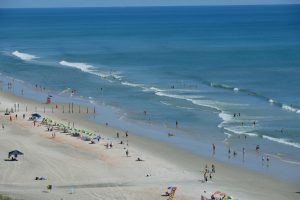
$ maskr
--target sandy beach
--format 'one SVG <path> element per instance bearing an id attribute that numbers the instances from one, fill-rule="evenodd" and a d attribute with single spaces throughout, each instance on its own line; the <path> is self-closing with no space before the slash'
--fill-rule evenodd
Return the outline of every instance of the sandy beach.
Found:
<path id="1" fill-rule="evenodd" d="M 0 193 L 16 198 L 32 200 L 51 199 L 78 199 L 82 200 L 103 199 L 153 200 L 168 199 L 164 194 L 169 186 L 177 187 L 174 199 L 200 199 L 202 195 L 209 196 L 216 191 L 226 192 L 236 199 L 245 200 L 259 199 L 263 200 L 274 199 L 287 199 L 294 200 L 299 199 L 300 186 L 284 182 L 268 176 L 226 164 L 207 158 L 197 156 L 168 144 L 134 135 L 129 133 L 128 139 L 125 135 L 125 130 L 118 130 L 104 124 L 95 124 L 86 119 L 90 116 L 84 112 L 67 113 L 62 111 L 62 104 L 52 110 L 53 105 L 48 105 L 1 92 L 0 97 L 1 123 L 5 126 L 0 131 Z M 101 136 L 100 141 L 94 144 L 69 135 L 55 129 L 51 132 L 47 130 L 47 126 L 38 123 L 34 126 L 33 122 L 28 120 L 31 113 L 35 113 L 35 108 L 44 117 L 50 118 L 59 123 L 70 124 L 74 123 L 76 128 L 88 130 Z M 210 170 L 213 163 L 216 167 L 216 173 L 212 173 L 212 180 L 202 181 L 206 163 Z M 18 161 L 5 161 L 8 157 L 8 152 L 16 149 L 23 152 L 25 156 L 18 156 Z M 4 115 L 6 108 L 13 108 L 17 101 L 20 110 L 11 114 L 12 122 L 9 115 Z M 42 177 L 47 180 L 35 180 L 35 177 Z M 106 144 L 113 144 L 113 148 L 106 148 Z M 51 191 L 47 190 L 47 185 L 53 186 Z M 126 149 L 130 154 L 126 157 Z M 140 158 L 144 161 L 135 161 Z M 119 138 L 117 138 L 117 132 L 119 132 Z M 45 106 L 45 113 L 42 111 Z M 25 119 L 21 118 L 25 114 Z"/>

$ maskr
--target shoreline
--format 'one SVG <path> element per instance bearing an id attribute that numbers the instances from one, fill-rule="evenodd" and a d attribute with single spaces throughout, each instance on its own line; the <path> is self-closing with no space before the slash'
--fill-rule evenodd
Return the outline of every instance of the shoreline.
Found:
<path id="1" fill-rule="evenodd" d="M 57 92 L 49 90 L 43 90 L 41 86 L 35 88 L 30 84 L 14 78 L 6 76 L 5 81 L 9 81 L 8 79 L 14 83 L 12 89 L 4 91 L 22 98 L 28 98 L 36 102 L 43 102 L 50 93 L 58 103 L 63 103 L 67 114 L 69 105 L 65 102 L 81 105 L 82 113 L 85 113 L 86 107 L 90 107 L 90 111 L 96 108 L 97 113 L 88 119 L 91 122 L 104 124 L 108 122 L 109 125 L 115 128 L 129 131 L 140 137 L 162 142 L 162 144 L 168 144 L 198 156 L 210 159 L 215 159 L 222 163 L 263 174 L 285 181 L 300 184 L 300 179 L 299 162 L 291 162 L 281 157 L 280 154 L 270 154 L 263 151 L 264 145 L 261 145 L 262 151 L 257 154 L 255 150 L 256 141 L 256 137 L 248 137 L 246 141 L 237 136 L 220 140 L 223 134 L 222 130 L 216 127 L 212 128 L 207 128 L 214 125 L 203 126 L 199 127 L 201 134 L 197 135 L 190 134 L 187 130 L 167 127 L 164 127 L 151 121 L 147 122 L 131 119 L 123 118 L 123 109 L 109 105 L 104 102 L 95 103 L 92 98 L 86 98 L 82 96 L 62 96 Z M 266 167 L 267 163 L 262 161 L 262 156 L 271 158 L 271 167 Z M 212 143 L 216 144 L 218 153 L 212 156 Z M 169 132 L 174 132 L 177 137 L 166 137 Z M 242 152 L 243 145 L 248 146 L 244 156 Z M 234 140 L 236 144 L 232 147 L 228 139 Z M 208 134 L 208 137 L 203 137 L 204 133 L 214 133 L 214 135 Z M 44 104 L 38 109 L 42 114 Z M 20 94 L 23 89 L 26 91 L 24 96 Z M 78 112 L 78 107 L 74 108 L 74 112 Z M 237 152 L 237 156 L 232 155 L 233 152 Z M 219 115 L 218 112 L 210 115 Z M 231 149 L 231 154 L 226 153 Z M 17 94 L 19 90 L 19 96 Z"/>
<path id="2" fill-rule="evenodd" d="M 158 163 L 164 165 L 176 166 L 174 177 L 169 180 L 169 184 L 179 178 L 183 188 L 191 194 L 200 196 L 204 190 L 211 193 L 221 189 L 232 194 L 239 199 L 253 199 L 252 195 L 256 196 L 256 199 L 269 199 L 270 196 L 263 197 L 263 194 L 273 192 L 274 198 L 282 195 L 282 198 L 291 199 L 296 199 L 298 194 L 295 193 L 299 191 L 299 186 L 293 185 L 269 176 L 254 172 L 235 166 L 195 155 L 187 151 L 177 148 L 173 145 L 129 133 L 130 142 L 129 147 L 133 151 L 135 156 L 146 156 L 146 161 Z M 75 125 L 92 130 L 101 130 L 101 134 L 115 143 L 116 139 L 116 130 L 124 135 L 124 131 L 118 130 L 108 126 L 96 124 L 87 120 L 87 115 L 83 113 L 80 117 L 77 113 L 71 114 L 64 114 L 55 111 L 54 113 L 45 113 L 45 115 L 57 120 L 65 122 L 69 120 L 78 121 Z M 214 183 L 201 183 L 203 174 L 200 171 L 204 169 L 205 164 L 212 164 L 216 164 L 217 173 L 213 179 Z M 36 105 L 45 105 L 37 102 L 25 99 L 1 92 L 1 99 L 4 99 L 8 102 L 19 102 L 23 104 Z M 66 135 L 59 134 L 61 141 L 50 141 L 56 145 L 70 146 L 74 145 L 74 138 Z M 80 143 L 73 146 L 80 151 L 85 148 L 91 148 L 86 142 L 77 140 Z M 124 156 L 123 150 L 119 149 L 121 154 Z M 3 105 L 1 102 L 1 108 L 3 112 Z M 196 192 L 190 192 L 196 188 Z M 58 111 L 61 111 L 61 104 Z M 167 182 L 164 187 L 168 187 Z M 154 199 L 164 199 L 158 197 Z M 152 158 L 147 159 L 148 156 Z M 157 169 L 150 169 L 155 171 Z M 162 177 L 156 177 L 159 179 Z M 188 185 L 188 187 L 183 186 Z"/>

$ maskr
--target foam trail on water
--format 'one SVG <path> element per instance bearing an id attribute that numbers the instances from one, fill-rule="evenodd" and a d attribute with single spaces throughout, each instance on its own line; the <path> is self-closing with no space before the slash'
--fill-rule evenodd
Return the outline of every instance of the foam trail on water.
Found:
<path id="1" fill-rule="evenodd" d="M 225 132 L 224 133 L 227 137 L 228 138 L 232 137 L 232 134 Z"/>
<path id="2" fill-rule="evenodd" d="M 62 60 L 64 61 L 60 61 L 59 64 L 65 66 L 78 69 L 82 71 L 83 72 L 89 73 L 95 75 L 96 75 L 104 79 L 105 79 L 112 80 L 110 79 L 117 80 L 121 80 L 122 78 L 122 76 L 118 75 L 121 73 L 117 72 L 103 72 L 97 71 L 97 69 L 92 65 L 84 63 L 70 62 L 66 61 Z"/>
<path id="3" fill-rule="evenodd" d="M 164 101 L 160 101 L 161 103 L 165 105 L 169 106 L 172 105 Z"/>
<path id="4" fill-rule="evenodd" d="M 295 108 L 291 106 L 289 106 L 285 104 L 283 104 L 282 107 L 282 109 L 292 112 L 300 113 L 300 110 Z"/>
<path id="5" fill-rule="evenodd" d="M 282 144 L 289 145 L 287 146 L 292 146 L 298 148 L 300 148 L 300 144 L 299 143 L 291 142 L 290 140 L 283 138 L 276 138 L 265 135 L 261 136 L 265 139 L 269 139 L 268 140 Z"/>
<path id="6" fill-rule="evenodd" d="M 74 63 L 65 61 L 61 61 L 58 63 L 64 66 L 71 67 L 79 69 L 84 72 L 92 73 L 94 69 L 94 66 L 84 63 Z"/>
<path id="7" fill-rule="evenodd" d="M 126 86 L 135 87 L 141 88 L 144 86 L 141 84 L 137 84 L 124 81 L 125 82 L 121 82 L 121 84 Z"/>
<path id="8" fill-rule="evenodd" d="M 242 88 L 241 89 L 239 88 L 228 85 L 223 84 L 219 84 L 207 81 L 203 81 L 203 83 L 210 86 L 210 87 L 222 89 L 227 90 L 232 90 L 235 92 L 240 92 L 249 94 L 256 97 L 264 100 L 267 101 L 273 105 L 280 107 L 285 110 L 290 112 L 294 112 L 300 114 L 300 109 L 296 107 L 292 106 L 290 106 L 286 104 L 279 102 L 276 101 L 271 98 L 269 98 L 261 94 L 255 92 L 248 89 Z"/>
<path id="9" fill-rule="evenodd" d="M 11 52 L 13 53 L 11 54 L 17 57 L 22 60 L 27 61 L 28 61 L 38 58 L 37 56 L 25 53 L 22 53 L 18 51 L 13 51 L 15 52 Z"/>

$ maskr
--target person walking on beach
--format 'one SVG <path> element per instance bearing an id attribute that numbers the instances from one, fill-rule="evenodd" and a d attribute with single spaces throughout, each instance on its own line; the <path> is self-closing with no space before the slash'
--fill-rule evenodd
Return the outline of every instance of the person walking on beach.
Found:
<path id="1" fill-rule="evenodd" d="M 125 134 L 126 138 L 128 138 L 128 131 L 126 131 Z"/>
<path id="2" fill-rule="evenodd" d="M 10 121 L 12 121 L 12 117 L 10 115 Z"/>
<path id="3" fill-rule="evenodd" d="M 25 114 L 23 114 L 23 119 L 25 119 Z"/>
<path id="4" fill-rule="evenodd" d="M 256 153 L 259 153 L 260 147 L 259 145 L 256 145 Z"/>
<path id="5" fill-rule="evenodd" d="M 127 158 L 129 156 L 129 152 L 127 148 L 126 153 Z"/>
<path id="6" fill-rule="evenodd" d="M 207 163 L 205 166 L 205 171 L 206 173 L 209 172 Z"/>
<path id="7" fill-rule="evenodd" d="M 2 122 L 2 130 L 4 130 L 4 124 Z"/>
<path id="8" fill-rule="evenodd" d="M 176 123 L 176 128 L 178 128 L 178 121 L 176 119 L 175 125 Z"/>
<path id="9" fill-rule="evenodd" d="M 204 182 L 207 182 L 208 181 L 207 172 L 205 172 L 204 175 Z"/>
<path id="10" fill-rule="evenodd" d="M 17 113 L 15 116 L 16 120 L 18 116 L 17 117 Z"/>
<path id="11" fill-rule="evenodd" d="M 212 173 L 215 173 L 215 167 L 213 163 L 212 166 Z"/>
<path id="12" fill-rule="evenodd" d="M 213 154 L 215 154 L 215 144 L 212 144 L 213 150 Z"/>
<path id="13" fill-rule="evenodd" d="M 119 138 L 119 132 L 117 132 L 117 138 Z"/>
<path id="14" fill-rule="evenodd" d="M 267 167 L 269 167 L 269 163 L 270 159 L 268 154 L 266 159 L 267 161 Z"/>
<path id="15" fill-rule="evenodd" d="M 235 150 L 233 153 L 234 158 L 236 155 L 237 157 L 237 154 Z"/>

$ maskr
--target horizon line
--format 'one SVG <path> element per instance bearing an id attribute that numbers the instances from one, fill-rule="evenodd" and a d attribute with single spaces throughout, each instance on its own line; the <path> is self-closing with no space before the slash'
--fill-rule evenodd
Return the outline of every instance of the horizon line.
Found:
<path id="1" fill-rule="evenodd" d="M 223 4 L 217 5 L 217 4 L 197 5 L 152 5 L 146 6 L 136 5 L 124 6 L 120 5 L 114 6 L 69 6 L 49 7 L 4 7 L 0 8 L 1 9 L 45 9 L 64 8 L 140 8 L 167 7 L 219 7 L 242 6 L 283 6 L 285 5 L 290 6 L 295 5 L 299 6 L 300 4 L 300 3 L 283 3 L 281 4 Z"/>

